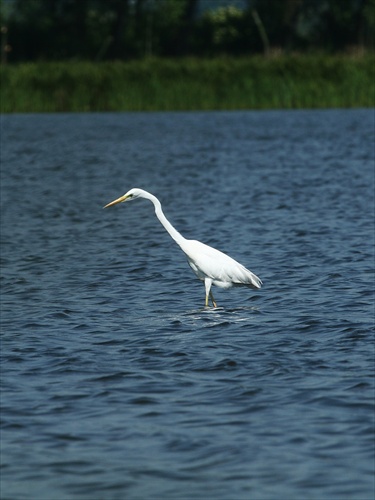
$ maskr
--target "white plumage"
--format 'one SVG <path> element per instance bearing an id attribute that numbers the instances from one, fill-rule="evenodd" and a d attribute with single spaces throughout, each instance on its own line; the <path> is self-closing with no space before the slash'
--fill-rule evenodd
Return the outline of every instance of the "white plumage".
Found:
<path id="1" fill-rule="evenodd" d="M 214 285 L 223 288 L 229 288 L 233 286 L 245 286 L 257 289 L 261 288 L 262 282 L 257 276 L 238 262 L 224 253 L 201 242 L 196 240 L 188 240 L 179 233 L 166 218 L 162 210 L 160 201 L 153 195 L 141 189 L 133 188 L 124 195 L 108 204 L 103 208 L 106 208 L 122 202 L 133 200 L 139 197 L 150 200 L 154 205 L 156 215 L 163 226 L 180 247 L 186 255 L 190 266 L 196 275 L 200 280 L 204 281 L 206 293 L 205 304 L 207 308 L 210 297 L 215 308 L 217 306 L 211 291 L 211 286 Z"/>

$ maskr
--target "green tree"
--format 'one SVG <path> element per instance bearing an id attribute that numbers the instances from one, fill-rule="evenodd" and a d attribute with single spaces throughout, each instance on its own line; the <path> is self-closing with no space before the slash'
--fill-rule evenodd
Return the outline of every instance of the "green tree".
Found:
<path id="1" fill-rule="evenodd" d="M 248 45 L 246 42 L 246 35 L 247 31 L 246 27 L 247 21 L 246 16 L 244 11 L 234 6 L 220 7 L 215 10 L 208 11 L 204 13 L 199 23 L 201 40 L 200 50 L 205 49 L 211 55 L 223 53 L 229 53 L 240 54 L 247 51 Z"/>
<path id="2" fill-rule="evenodd" d="M 269 52 L 269 48 L 285 50 L 309 50 L 313 49 L 333 51 L 343 50 L 355 46 L 373 48 L 375 27 L 375 0 L 248 0 L 242 4 L 243 8 L 223 4 L 223 0 L 218 8 L 205 11 L 199 8 L 205 0 L 15 0 L 11 2 L 0 1 L 0 14 L 7 27 L 2 39 L 2 55 L 5 60 L 5 45 L 10 46 L 9 61 L 42 60 L 84 59 L 98 60 L 138 58 L 151 55 L 158 56 L 177 57 L 192 54 L 199 56 L 223 54 L 238 55 L 259 52 Z"/>

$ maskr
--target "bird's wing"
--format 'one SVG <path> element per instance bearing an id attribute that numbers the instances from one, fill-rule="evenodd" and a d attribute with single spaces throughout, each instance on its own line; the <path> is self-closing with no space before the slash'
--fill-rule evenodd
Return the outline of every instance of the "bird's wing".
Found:
<path id="1" fill-rule="evenodd" d="M 188 246 L 184 250 L 188 257 L 189 263 L 198 276 L 202 279 L 205 277 L 212 279 L 213 283 L 220 287 L 229 287 L 235 285 L 243 285 L 250 286 L 254 288 L 260 288 L 262 283 L 260 279 L 253 273 L 238 262 L 224 253 L 201 242 L 193 240 L 188 240 Z"/>

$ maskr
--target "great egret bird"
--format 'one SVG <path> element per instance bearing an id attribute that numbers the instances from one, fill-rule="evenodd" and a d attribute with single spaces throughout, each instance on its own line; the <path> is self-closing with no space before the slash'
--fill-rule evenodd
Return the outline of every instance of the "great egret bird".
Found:
<path id="1" fill-rule="evenodd" d="M 229 288 L 233 286 L 245 286 L 257 289 L 261 288 L 262 281 L 256 275 L 232 258 L 225 254 L 199 241 L 185 239 L 172 225 L 167 219 L 163 213 L 160 201 L 152 194 L 141 189 L 133 188 L 124 195 L 105 205 L 105 208 L 124 202 L 133 200 L 137 198 L 144 198 L 150 200 L 153 204 L 155 208 L 155 213 L 157 217 L 166 230 L 186 255 L 190 266 L 198 278 L 204 282 L 206 295 L 205 300 L 205 306 L 208 307 L 210 297 L 214 308 L 218 307 L 211 291 L 211 286 L 215 285 L 221 288 Z"/>

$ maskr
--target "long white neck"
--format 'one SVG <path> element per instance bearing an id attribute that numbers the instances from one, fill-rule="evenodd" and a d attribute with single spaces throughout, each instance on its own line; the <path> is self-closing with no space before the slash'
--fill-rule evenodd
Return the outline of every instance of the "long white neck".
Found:
<path id="1" fill-rule="evenodd" d="M 166 230 L 170 235 L 175 242 L 182 248 L 186 240 L 173 226 L 167 219 L 164 214 L 161 205 L 160 201 L 152 194 L 142 190 L 143 191 L 142 196 L 143 197 L 150 200 L 154 205 L 155 209 L 155 213 L 157 217 Z"/>

